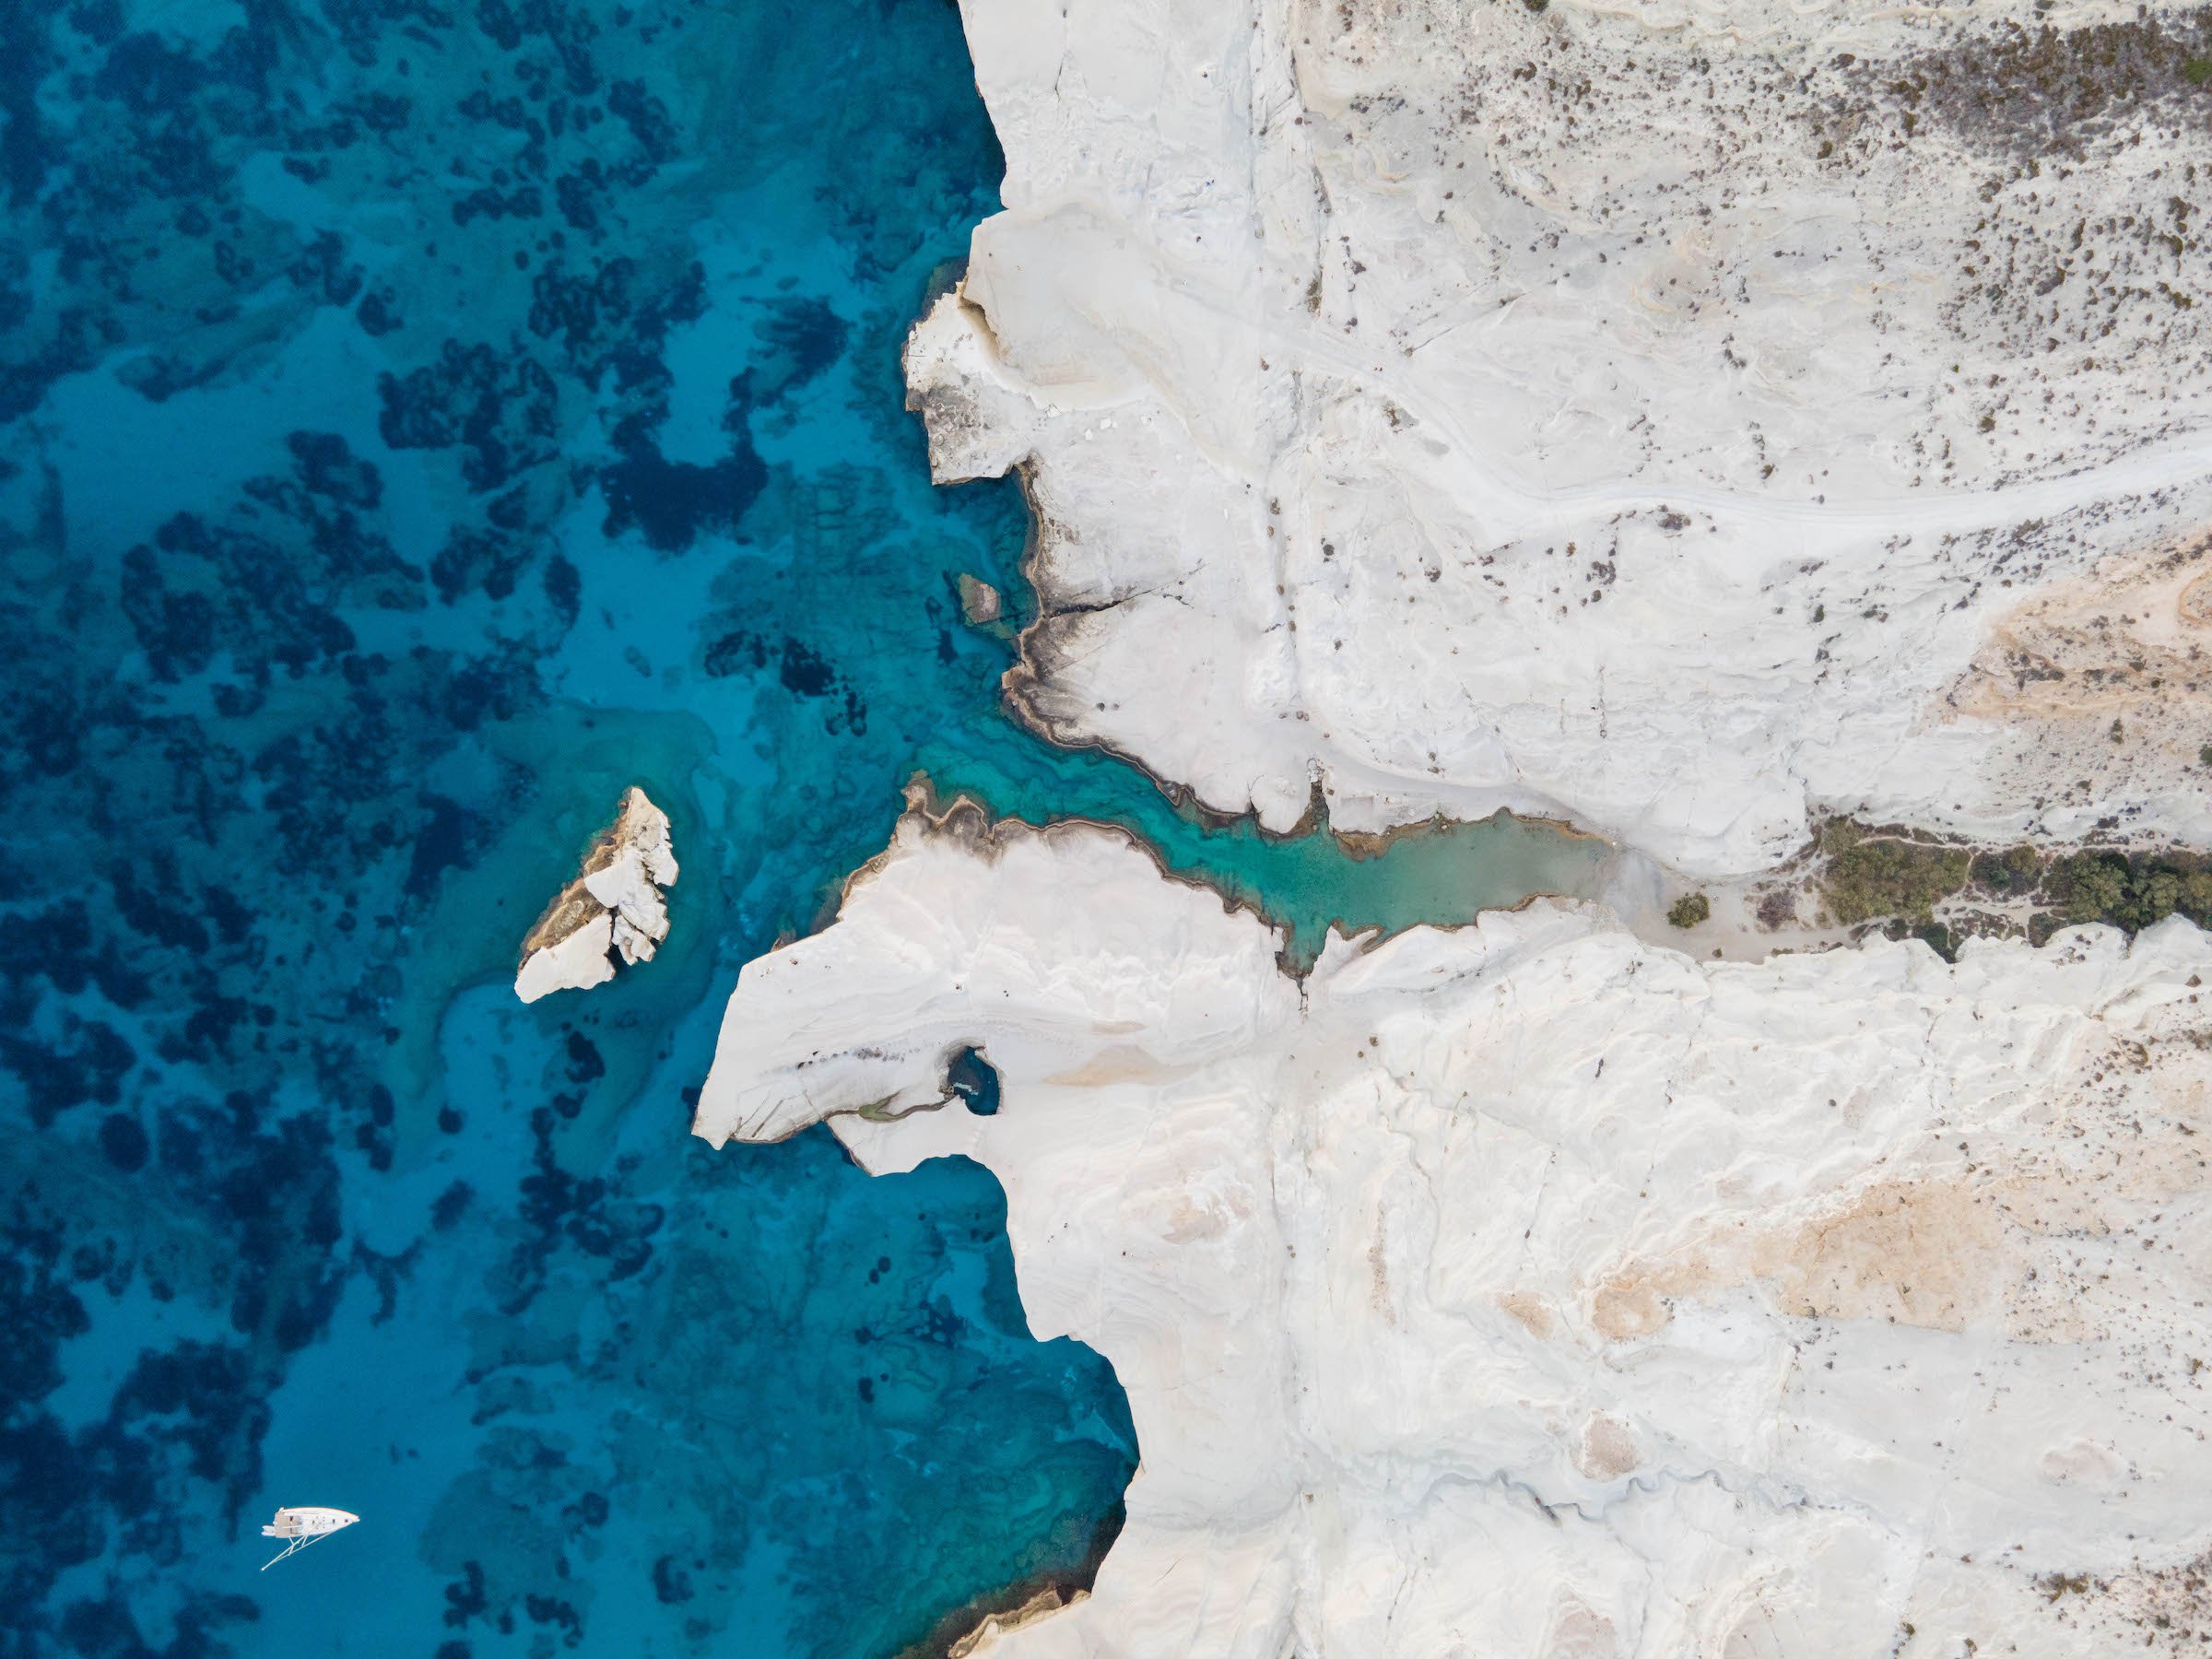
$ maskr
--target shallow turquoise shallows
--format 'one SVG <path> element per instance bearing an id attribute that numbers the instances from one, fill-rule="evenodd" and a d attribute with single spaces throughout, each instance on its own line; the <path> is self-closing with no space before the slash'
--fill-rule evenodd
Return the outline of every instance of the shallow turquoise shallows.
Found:
<path id="1" fill-rule="evenodd" d="M 1395 926 L 1594 880 L 1603 849 L 1511 822 L 1406 840 L 1382 860 L 1198 825 L 1130 767 L 1038 744 L 999 713 L 1004 641 L 961 626 L 955 579 L 972 572 L 1022 602 L 1023 506 L 1010 484 L 935 491 L 897 377 L 900 337 L 994 195 L 1001 165 L 946 0 L 599 4 L 512 0 L 76 0 L 0 18 L 0 1173 L 8 1231 L 0 1288 L 0 1656 L 288 1654 L 435 1659 L 527 1653 L 884 1656 L 941 1645 L 988 1604 L 1085 1581 L 1115 1528 L 1138 1448 L 1112 1368 L 1084 1346 L 1028 1336 L 995 1182 L 960 1160 L 871 1182 L 821 1133 L 712 1154 L 685 1132 L 738 964 L 822 919 L 842 877 L 882 845 L 916 770 L 1010 814 L 1110 819 L 1293 928 L 1298 959 L 1331 917 Z M 683 869 L 663 955 L 611 985 L 522 1007 L 508 988 L 521 935 L 632 782 L 671 812 Z M 262 1576 L 258 1526 L 279 1503 L 343 1506 L 363 1523 Z"/>

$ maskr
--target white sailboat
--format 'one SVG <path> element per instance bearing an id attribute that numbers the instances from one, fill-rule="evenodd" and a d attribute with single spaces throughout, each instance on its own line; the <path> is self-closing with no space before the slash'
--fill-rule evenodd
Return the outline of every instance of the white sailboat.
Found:
<path id="1" fill-rule="evenodd" d="M 285 1558 L 359 1521 L 358 1514 L 331 1507 L 279 1507 L 272 1523 L 262 1527 L 262 1536 L 290 1539 L 287 1547 L 260 1569 L 265 1571 Z"/>

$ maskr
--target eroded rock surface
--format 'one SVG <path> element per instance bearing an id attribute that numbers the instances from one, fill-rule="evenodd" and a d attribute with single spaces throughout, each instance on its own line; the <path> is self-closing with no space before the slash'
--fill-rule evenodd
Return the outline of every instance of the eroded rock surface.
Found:
<path id="1" fill-rule="evenodd" d="M 2206 1148 L 2212 1144 L 2212 940 L 2178 918 L 2127 940 L 2105 927 L 2065 931 L 2043 948 L 1971 940 L 1955 966 L 1912 942 L 1747 963 L 1707 963 L 1630 937 L 1600 911 L 1544 901 L 1456 931 L 1415 930 L 1368 950 L 1337 939 L 1302 984 L 1277 970 L 1274 935 L 1100 830 L 985 828 L 956 814 L 945 830 L 911 816 L 828 929 L 745 968 L 696 1122 L 709 1140 L 777 1138 L 823 1118 L 873 1171 L 965 1152 L 1004 1182 L 1025 1308 L 1039 1336 L 1075 1333 L 1110 1357 L 1130 1394 L 1143 1454 L 1124 1530 L 1085 1601 L 979 1640 L 976 1652 L 1009 1655 L 1904 1655 L 2190 1651 L 2211 1624 L 2201 1562 L 2211 1546 Z M 947 1061 L 972 1044 L 1000 1074 L 1001 1108 L 982 1118 L 951 1098 Z"/>
<path id="2" fill-rule="evenodd" d="M 959 577 L 957 585 L 963 620 L 972 628 L 999 622 L 1003 613 L 1003 596 L 995 586 L 963 572 Z"/>
<path id="3" fill-rule="evenodd" d="M 2200 236 L 2212 175 L 2212 26 L 2204 8 L 2086 4 L 1837 9 L 1750 1 L 1447 5 L 1398 0 L 1081 0 L 1058 7 L 965 0 L 978 76 L 1008 157 L 1004 211 L 977 229 L 970 270 L 910 341 L 906 371 L 943 478 L 1023 470 L 1041 519 L 1034 567 L 1042 609 L 1010 690 L 1050 735 L 1113 747 L 1216 806 L 1291 825 L 1320 781 L 1340 829 L 1514 807 L 1569 818 L 1699 875 L 1772 866 L 1830 810 L 2007 840 L 2111 833 L 2202 844 L 2212 811 L 2192 771 L 2203 743 L 2201 616 L 2171 599 L 2206 546 L 2212 272 Z M 2112 580 L 2130 590 L 2109 631 L 2079 592 Z"/>
<path id="4" fill-rule="evenodd" d="M 552 900 L 524 940 L 514 990 L 525 1004 L 561 989 L 587 989 L 613 979 L 618 965 L 651 960 L 670 925 L 663 891 L 675 884 L 679 870 L 673 851 L 668 818 L 633 785 L 625 792 L 617 819 L 586 853 L 579 876 Z"/>

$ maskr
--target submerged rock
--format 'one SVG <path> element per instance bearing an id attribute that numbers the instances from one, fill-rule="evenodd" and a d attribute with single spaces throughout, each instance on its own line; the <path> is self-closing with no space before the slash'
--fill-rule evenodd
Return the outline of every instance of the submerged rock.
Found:
<path id="1" fill-rule="evenodd" d="M 1003 614 L 1003 599 L 1000 591 L 991 584 L 963 572 L 958 579 L 958 587 L 963 619 L 971 627 L 981 627 L 999 621 Z"/>
<path id="2" fill-rule="evenodd" d="M 588 989 L 614 978 L 617 955 L 625 965 L 651 959 L 670 926 L 662 891 L 674 886 L 678 873 L 667 817 L 637 786 L 625 792 L 618 818 L 587 853 L 579 876 L 552 900 L 525 938 L 514 990 L 525 1004 L 562 988 Z"/>

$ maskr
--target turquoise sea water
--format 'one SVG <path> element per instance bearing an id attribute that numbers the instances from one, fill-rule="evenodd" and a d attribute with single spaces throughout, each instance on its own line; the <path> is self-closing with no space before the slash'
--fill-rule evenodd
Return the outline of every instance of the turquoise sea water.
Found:
<path id="1" fill-rule="evenodd" d="M 1001 165 L 945 0 L 836 0 L 813 7 L 500 0 L 82 0 L 0 12 L 0 806 L 10 831 L 0 870 L 0 1655 L 895 1654 L 1036 1581 L 1081 1582 L 1114 1527 L 1137 1449 L 1112 1369 L 1083 1346 L 1028 1338 L 994 1182 L 962 1160 L 870 1182 L 823 1135 L 712 1154 L 685 1133 L 737 964 L 822 918 L 844 874 L 881 847 L 916 769 L 1011 814 L 1105 818 L 1297 926 L 1296 956 L 1331 915 L 1396 925 L 1594 879 L 1602 850 L 1508 824 L 1407 839 L 1382 860 L 1197 824 L 1119 762 L 1046 748 L 997 712 L 1005 641 L 960 626 L 954 578 L 971 571 L 1019 596 L 1023 507 L 1012 485 L 935 490 L 897 379 L 900 338 L 994 196 Z M 599 991 L 521 1007 L 507 989 L 520 936 L 633 781 L 672 813 L 684 871 L 661 958 Z M 262 1577 L 258 1525 L 279 1502 L 343 1505 L 364 1524 Z"/>

